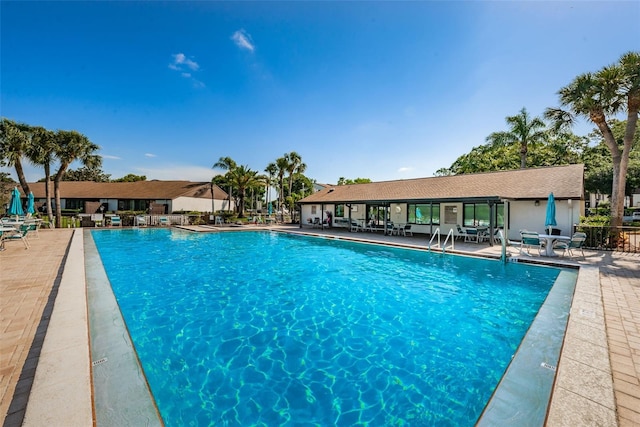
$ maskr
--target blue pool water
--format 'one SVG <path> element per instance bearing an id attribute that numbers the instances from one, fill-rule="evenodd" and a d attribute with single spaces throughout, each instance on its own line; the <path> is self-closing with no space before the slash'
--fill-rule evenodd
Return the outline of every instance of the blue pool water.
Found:
<path id="1" fill-rule="evenodd" d="M 266 425 L 413 425 L 474 426 L 560 270 L 556 269 L 354 243 L 266 232 L 192 233 L 163 229 L 125 229 L 92 234 L 164 422 L 169 426 L 227 425 L 231 426 Z"/>

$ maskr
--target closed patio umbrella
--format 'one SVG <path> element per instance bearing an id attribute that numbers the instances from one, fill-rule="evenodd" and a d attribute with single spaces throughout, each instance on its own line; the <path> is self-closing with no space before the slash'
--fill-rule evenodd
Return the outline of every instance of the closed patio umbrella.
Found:
<path id="1" fill-rule="evenodd" d="M 545 227 L 549 228 L 548 234 L 551 234 L 551 227 L 556 226 L 557 224 L 555 216 L 556 212 L 555 199 L 553 193 L 549 193 L 546 210 Z"/>
<path id="2" fill-rule="evenodd" d="M 27 214 L 33 214 L 35 213 L 34 204 L 34 196 L 32 192 L 30 192 L 28 196 L 27 207 Z"/>
<path id="3" fill-rule="evenodd" d="M 15 186 L 11 194 L 11 198 L 8 213 L 10 215 L 20 216 L 24 215 L 24 210 L 23 212 L 22 205 L 19 190 Z"/>

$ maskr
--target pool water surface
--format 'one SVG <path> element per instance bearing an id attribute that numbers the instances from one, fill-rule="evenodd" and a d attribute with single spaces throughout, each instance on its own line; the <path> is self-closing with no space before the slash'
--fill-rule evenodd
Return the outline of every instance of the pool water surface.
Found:
<path id="1" fill-rule="evenodd" d="M 106 271 L 165 425 L 433 425 L 474 426 L 558 275 L 559 269 L 510 263 L 271 232 L 190 233 L 173 229 L 127 229 L 92 233 Z"/>

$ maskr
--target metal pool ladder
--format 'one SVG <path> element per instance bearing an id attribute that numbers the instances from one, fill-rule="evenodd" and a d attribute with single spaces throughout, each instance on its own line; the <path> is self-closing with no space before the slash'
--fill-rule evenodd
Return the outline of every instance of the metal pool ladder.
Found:
<path id="1" fill-rule="evenodd" d="M 437 228 L 431 238 L 428 244 L 428 250 L 431 251 L 432 246 L 435 248 L 442 248 L 442 252 L 445 253 L 446 249 L 447 243 L 451 237 L 451 249 L 454 250 L 454 245 L 455 237 L 453 233 L 453 229 L 450 230 L 445 240 L 444 245 L 441 245 L 440 233 L 440 229 Z M 437 243 L 433 245 L 433 242 L 437 235 Z"/>

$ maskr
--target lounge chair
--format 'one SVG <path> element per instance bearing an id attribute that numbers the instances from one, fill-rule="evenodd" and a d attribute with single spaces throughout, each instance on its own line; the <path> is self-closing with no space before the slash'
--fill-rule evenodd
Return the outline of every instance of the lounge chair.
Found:
<path id="1" fill-rule="evenodd" d="M 352 219 L 350 223 L 350 231 L 353 232 L 363 231 L 362 227 L 361 226 L 357 221 Z"/>
<path id="2" fill-rule="evenodd" d="M 118 216 L 112 216 L 110 222 L 111 226 L 121 226 L 121 218 Z"/>
<path id="3" fill-rule="evenodd" d="M 170 226 L 171 224 L 168 218 L 163 216 L 159 217 L 159 225 L 162 226 Z"/>
<path id="4" fill-rule="evenodd" d="M 570 257 L 573 257 L 573 250 L 578 249 L 581 251 L 583 259 L 585 257 L 583 249 L 583 246 L 586 240 L 586 233 L 580 232 L 575 232 L 570 241 L 566 242 L 558 242 L 554 245 L 554 249 L 563 249 L 562 257 L 567 251 Z"/>
<path id="5" fill-rule="evenodd" d="M 320 218 L 319 217 L 315 217 L 312 224 L 312 228 L 321 228 L 320 222 Z"/>
<path id="6" fill-rule="evenodd" d="M 140 227 L 146 227 L 147 225 L 146 217 L 142 215 L 137 215 L 135 220 L 135 224 Z"/>
<path id="7" fill-rule="evenodd" d="M 523 254 L 524 249 L 526 248 L 527 254 L 530 255 L 530 249 L 534 247 L 538 249 L 539 255 L 542 255 L 542 251 L 544 247 L 544 241 L 540 239 L 538 232 L 532 232 L 524 230 L 521 231 L 521 235 L 520 254 Z"/>

